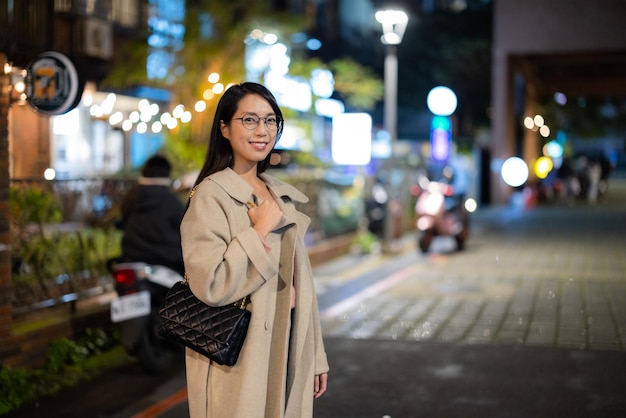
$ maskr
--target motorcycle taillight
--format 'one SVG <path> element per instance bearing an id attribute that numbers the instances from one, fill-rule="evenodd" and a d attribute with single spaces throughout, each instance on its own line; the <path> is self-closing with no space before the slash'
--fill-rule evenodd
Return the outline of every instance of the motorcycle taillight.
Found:
<path id="1" fill-rule="evenodd" d="M 136 275 L 134 269 L 120 269 L 115 271 L 114 271 L 113 275 L 116 282 L 120 285 L 124 287 L 130 287 L 134 285 L 136 280 Z"/>

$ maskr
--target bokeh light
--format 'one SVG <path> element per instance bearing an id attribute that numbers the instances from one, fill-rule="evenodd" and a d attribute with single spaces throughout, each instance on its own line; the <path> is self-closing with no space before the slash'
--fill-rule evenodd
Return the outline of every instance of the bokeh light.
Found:
<path id="1" fill-rule="evenodd" d="M 518 187 L 522 185 L 527 181 L 529 173 L 528 167 L 524 160 L 518 157 L 510 157 L 502 164 L 501 171 L 501 176 L 504 182 L 508 185 L 512 187 Z"/>
<path id="2" fill-rule="evenodd" d="M 449 88 L 444 86 L 439 86 L 430 90 L 427 96 L 427 105 L 429 109 L 434 115 L 443 116 L 450 116 L 456 110 L 458 102 L 456 94 Z"/>
<path id="3" fill-rule="evenodd" d="M 195 103 L 194 108 L 196 112 L 203 112 L 207 107 L 206 102 L 202 100 L 200 100 Z"/>
<path id="4" fill-rule="evenodd" d="M 545 179 L 550 172 L 553 168 L 553 164 L 552 159 L 548 157 L 542 156 L 535 161 L 534 168 L 534 172 L 538 179 Z"/>
<path id="5" fill-rule="evenodd" d="M 559 158 L 563 156 L 563 148 L 561 144 L 556 141 L 550 141 L 543 147 L 542 151 L 544 155 L 553 158 Z"/>
<path id="6" fill-rule="evenodd" d="M 464 205 L 465 209 L 470 213 L 471 213 L 475 212 L 477 208 L 477 204 L 476 200 L 472 198 L 468 198 L 465 202 Z"/>
<path id="7" fill-rule="evenodd" d="M 52 168 L 46 168 L 44 172 L 44 178 L 47 180 L 54 180 L 56 176 L 56 171 Z"/>

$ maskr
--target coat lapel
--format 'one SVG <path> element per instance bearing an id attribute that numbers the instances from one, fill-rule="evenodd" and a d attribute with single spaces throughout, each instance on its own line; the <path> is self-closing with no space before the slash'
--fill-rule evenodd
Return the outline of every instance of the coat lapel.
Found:
<path id="1" fill-rule="evenodd" d="M 234 199 L 243 204 L 244 204 L 253 198 L 253 189 L 250 185 L 231 169 L 228 168 L 208 176 L 208 178 L 216 183 L 228 194 Z"/>
<path id="2" fill-rule="evenodd" d="M 299 227 L 299 231 L 305 231 L 308 227 L 310 223 L 310 218 L 306 215 L 283 203 L 291 202 L 306 203 L 309 201 L 308 197 L 294 187 L 281 181 L 274 177 L 266 174 L 261 174 L 261 177 L 275 196 L 280 200 L 281 206 L 288 223 L 296 223 Z M 216 183 L 228 194 L 234 199 L 243 204 L 253 199 L 253 188 L 231 169 L 228 168 L 210 175 L 208 178 Z M 286 224 L 281 225 L 286 227 Z"/>
<path id="3" fill-rule="evenodd" d="M 302 234 L 307 230 L 310 223 L 310 218 L 305 214 L 297 210 L 295 206 L 287 205 L 284 204 L 289 202 L 306 203 L 309 201 L 308 197 L 294 187 L 275 178 L 266 174 L 262 174 L 261 177 L 266 183 L 274 195 L 279 198 L 279 202 L 285 218 L 286 218 L 287 224 L 294 223 L 298 226 L 298 233 Z"/>

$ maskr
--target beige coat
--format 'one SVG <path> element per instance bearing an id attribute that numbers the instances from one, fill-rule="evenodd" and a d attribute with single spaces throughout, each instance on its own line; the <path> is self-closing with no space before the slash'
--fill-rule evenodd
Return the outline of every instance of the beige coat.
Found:
<path id="1" fill-rule="evenodd" d="M 252 314 L 249 330 L 237 364 L 232 367 L 218 365 L 191 350 L 185 350 L 190 417 L 195 418 L 300 418 L 313 416 L 314 376 L 329 371 L 322 339 L 317 302 L 311 267 L 303 238 L 311 219 L 296 209 L 293 202 L 307 202 L 307 197 L 291 186 L 267 175 L 261 175 L 283 210 L 282 223 L 265 239 L 272 249 L 268 252 L 251 224 L 246 204 L 252 197 L 253 189 L 230 168 L 210 176 L 197 187 L 181 225 L 182 247 L 186 271 L 191 289 L 198 298 L 210 305 L 218 306 L 228 304 L 251 294 L 251 302 L 248 307 Z M 296 289 L 296 307 L 290 312 L 292 278 Z"/>

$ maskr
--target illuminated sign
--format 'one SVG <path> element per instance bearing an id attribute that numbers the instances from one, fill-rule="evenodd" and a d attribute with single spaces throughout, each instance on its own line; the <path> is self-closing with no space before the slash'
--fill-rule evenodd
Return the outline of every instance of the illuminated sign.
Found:
<path id="1" fill-rule="evenodd" d="M 431 154 L 433 159 L 437 161 L 447 161 L 449 157 L 451 137 L 451 127 L 450 118 L 443 116 L 434 116 L 431 120 L 431 129 L 430 133 L 431 147 Z"/>
<path id="2" fill-rule="evenodd" d="M 64 55 L 57 52 L 49 51 L 37 56 L 27 69 L 27 74 L 25 79 L 27 102 L 37 111 L 46 115 L 58 115 L 66 113 L 75 107 L 81 98 L 82 92 L 77 71 L 72 62 Z"/>
<path id="3" fill-rule="evenodd" d="M 334 162 L 339 165 L 366 165 L 371 161 L 372 141 L 372 120 L 370 115 L 365 113 L 342 113 L 333 117 L 332 122 L 332 158 Z"/>

